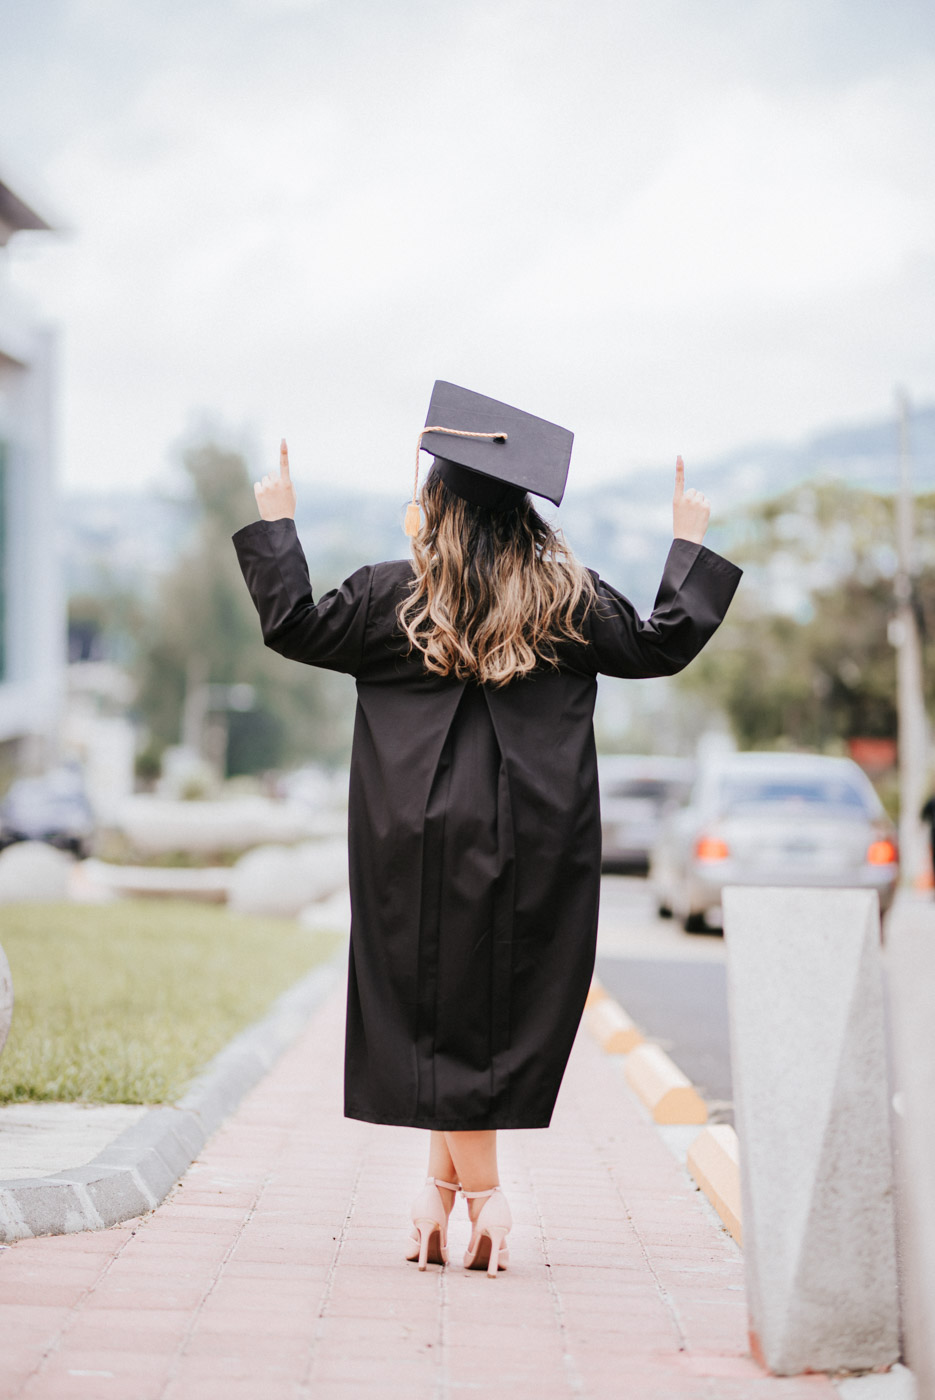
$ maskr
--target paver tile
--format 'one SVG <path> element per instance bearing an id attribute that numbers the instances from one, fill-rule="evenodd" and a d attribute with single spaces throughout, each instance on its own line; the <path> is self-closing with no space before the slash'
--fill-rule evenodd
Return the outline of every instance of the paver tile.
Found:
<path id="1" fill-rule="evenodd" d="M 163 1275 L 141 1274 L 136 1272 L 130 1277 L 107 1277 L 88 1293 L 82 1309 L 87 1317 L 101 1310 L 119 1309 L 123 1311 L 148 1310 L 179 1310 L 188 1312 L 196 1308 L 204 1297 L 206 1284 L 198 1281 L 184 1281 L 168 1279 Z"/>
<path id="2" fill-rule="evenodd" d="M 85 1231 L 21 1242 L 50 1253 L 54 1250 L 55 1257 L 64 1257 L 72 1253 L 111 1253 L 132 1236 L 136 1222 L 132 1221 L 122 1226 L 95 1232 Z"/>
<path id="3" fill-rule="evenodd" d="M 7 1280 L 0 1271 L 0 1308 L 7 1306 L 38 1306 L 42 1307 L 59 1306 L 69 1309 L 78 1302 L 87 1291 L 90 1281 L 86 1279 L 69 1283 L 37 1279 Z"/>
<path id="4" fill-rule="evenodd" d="M 243 1340 L 254 1338 L 271 1339 L 294 1339 L 305 1341 L 311 1331 L 316 1314 L 310 1309 L 292 1304 L 277 1311 L 269 1312 L 230 1307 L 223 1301 L 216 1306 L 210 1298 L 199 1314 L 195 1336 L 210 1333 L 224 1333 Z"/>
<path id="5" fill-rule="evenodd" d="M 261 1380 L 274 1379 L 278 1382 L 300 1383 L 307 1367 L 308 1354 L 292 1349 L 281 1354 L 245 1350 L 230 1354 L 185 1354 L 175 1360 L 172 1366 L 172 1385 L 178 1389 L 184 1389 L 184 1385 L 190 1381 L 206 1382 L 224 1380 Z M 261 1391 L 257 1400 L 265 1400 Z"/>
<path id="6" fill-rule="evenodd" d="M 171 1385 L 165 1393 L 165 1400 L 296 1400 L 302 1393 L 297 1391 L 296 1382 L 264 1375 L 240 1380 L 221 1381 L 209 1378 L 196 1381 L 186 1377 Z"/>

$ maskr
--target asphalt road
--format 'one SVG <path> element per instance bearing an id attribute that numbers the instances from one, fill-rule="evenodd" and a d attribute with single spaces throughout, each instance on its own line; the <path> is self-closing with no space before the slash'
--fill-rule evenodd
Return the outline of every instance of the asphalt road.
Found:
<path id="1" fill-rule="evenodd" d="M 711 1121 L 733 1122 L 724 948 L 720 935 L 687 935 L 674 921 L 658 919 L 645 881 L 634 877 L 604 876 L 598 944 L 597 976 L 650 1040 L 657 1041 L 696 1086 L 708 1104 Z"/>

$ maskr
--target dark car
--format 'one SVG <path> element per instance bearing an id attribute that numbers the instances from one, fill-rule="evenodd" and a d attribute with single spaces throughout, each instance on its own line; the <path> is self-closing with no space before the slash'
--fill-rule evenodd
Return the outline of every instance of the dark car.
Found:
<path id="1" fill-rule="evenodd" d="M 648 872 L 650 853 L 665 815 L 672 806 L 684 799 L 691 787 L 694 765 L 691 760 L 664 756 L 603 755 L 598 758 L 602 824 L 602 868 L 609 872 L 644 875 Z"/>
<path id="2" fill-rule="evenodd" d="M 81 857 L 85 855 L 94 829 L 94 819 L 80 769 L 62 766 L 39 777 L 20 778 L 13 783 L 0 804 L 0 847 L 5 847 L 20 841 L 41 841 Z"/>

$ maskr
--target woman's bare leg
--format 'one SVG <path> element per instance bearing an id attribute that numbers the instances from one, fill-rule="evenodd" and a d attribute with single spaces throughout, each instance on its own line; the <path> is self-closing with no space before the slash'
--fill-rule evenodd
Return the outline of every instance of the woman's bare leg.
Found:
<path id="1" fill-rule="evenodd" d="M 436 1178 L 440 1181 L 456 1183 L 459 1181 L 457 1170 L 448 1147 L 445 1133 L 432 1131 L 430 1135 L 430 1143 L 428 1169 L 427 1175 Z M 455 1192 L 442 1188 L 438 1188 L 446 1210 L 450 1215 L 455 1199 Z"/>
<path id="2" fill-rule="evenodd" d="M 495 1130 L 450 1132 L 444 1134 L 448 1153 L 457 1173 L 456 1178 L 465 1191 L 484 1191 L 499 1184 L 497 1156 L 497 1135 Z M 469 1213 L 473 1221 L 485 1202 L 481 1200 L 468 1200 Z"/>

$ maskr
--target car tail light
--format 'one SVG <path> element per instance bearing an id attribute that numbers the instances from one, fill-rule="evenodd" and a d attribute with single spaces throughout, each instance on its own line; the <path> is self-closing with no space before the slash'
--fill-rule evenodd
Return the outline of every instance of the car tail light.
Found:
<path id="1" fill-rule="evenodd" d="M 725 860 L 729 857 L 729 849 L 725 841 L 719 838 L 707 836 L 702 836 L 697 839 L 694 852 L 696 860 L 704 862 L 713 862 Z"/>
<path id="2" fill-rule="evenodd" d="M 866 859 L 869 864 L 878 866 L 894 864 L 898 863 L 898 854 L 897 849 L 893 841 L 887 838 L 874 840 L 868 847 Z"/>

